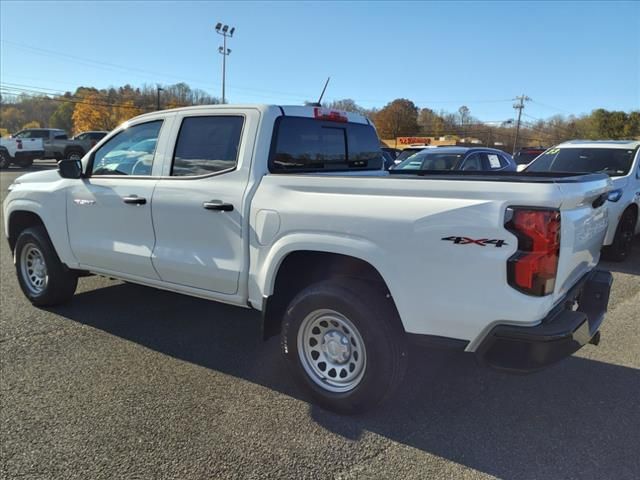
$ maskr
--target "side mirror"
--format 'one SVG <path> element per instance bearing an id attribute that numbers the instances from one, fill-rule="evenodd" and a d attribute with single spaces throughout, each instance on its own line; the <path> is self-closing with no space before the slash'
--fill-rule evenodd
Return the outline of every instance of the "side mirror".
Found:
<path id="1" fill-rule="evenodd" d="M 72 160 L 69 159 L 65 160 L 61 160 L 58 164 L 58 172 L 62 178 L 77 179 L 82 178 L 82 164 L 80 160 Z"/>

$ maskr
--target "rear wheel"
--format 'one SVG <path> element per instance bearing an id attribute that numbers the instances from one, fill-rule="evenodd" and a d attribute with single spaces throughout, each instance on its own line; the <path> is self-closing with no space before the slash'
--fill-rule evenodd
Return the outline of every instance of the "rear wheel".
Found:
<path id="1" fill-rule="evenodd" d="M 637 213 L 630 209 L 626 209 L 623 213 L 618 224 L 612 244 L 604 248 L 604 257 L 612 261 L 624 261 L 630 254 L 633 242 L 633 238 L 637 219 Z"/>
<path id="2" fill-rule="evenodd" d="M 0 169 L 5 169 L 9 167 L 11 162 L 11 160 L 7 152 L 2 150 L 0 150 Z"/>
<path id="3" fill-rule="evenodd" d="M 21 288 L 26 297 L 36 306 L 51 306 L 66 302 L 72 298 L 77 286 L 77 275 L 63 264 L 58 257 L 44 228 L 39 226 L 26 229 L 18 236 L 14 253 L 14 259 L 18 280 Z"/>
<path id="4" fill-rule="evenodd" d="M 283 323 L 281 343 L 283 354 L 296 380 L 319 405 L 326 409 L 342 413 L 359 413 L 374 407 L 386 399 L 402 381 L 407 362 L 407 355 L 404 334 L 391 301 L 382 289 L 374 288 L 364 281 L 343 279 L 319 282 L 306 288 L 293 299 L 288 308 Z"/>

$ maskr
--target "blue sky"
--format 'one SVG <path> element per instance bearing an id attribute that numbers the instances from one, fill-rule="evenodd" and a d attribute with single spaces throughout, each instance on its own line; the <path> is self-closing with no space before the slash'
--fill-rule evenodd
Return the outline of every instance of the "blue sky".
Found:
<path id="1" fill-rule="evenodd" d="M 400 2 L 107 2 L 23 2 L 3 0 L 0 6 L 0 81 L 53 90 L 73 90 L 80 85 L 99 87 L 184 82 L 220 96 L 221 56 L 216 52 L 221 39 L 212 28 L 218 20 L 236 27 L 236 33 L 227 46 L 233 50 L 228 58 L 227 95 L 229 102 L 297 104 L 317 97 L 327 76 L 332 78 L 325 99 L 352 98 L 365 107 L 382 106 L 397 97 L 411 98 L 418 106 L 453 111 L 466 104 L 473 115 L 487 122 L 513 118 L 512 98 L 523 93 L 534 99 L 524 110 L 531 118 L 545 118 L 556 114 L 585 113 L 599 107 L 625 110 L 640 109 L 640 2 Z"/>

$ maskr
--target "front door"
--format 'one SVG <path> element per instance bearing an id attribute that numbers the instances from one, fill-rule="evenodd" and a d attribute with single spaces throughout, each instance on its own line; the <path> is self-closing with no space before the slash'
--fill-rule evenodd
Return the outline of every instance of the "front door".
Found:
<path id="1" fill-rule="evenodd" d="M 244 193 L 247 188 L 252 150 L 246 140 L 255 136 L 258 115 L 257 111 L 220 114 L 186 115 L 175 120 L 181 122 L 170 164 L 154 190 L 152 215 L 156 238 L 153 254 L 153 265 L 163 281 L 223 294 L 235 294 L 238 290 L 239 275 L 243 268 L 246 254 L 243 249 L 243 208 Z"/>
<path id="2" fill-rule="evenodd" d="M 159 279 L 151 261 L 151 255 L 155 239 L 151 215 L 151 202 L 157 179 L 152 173 L 158 137 L 163 122 L 158 120 L 131 126 L 118 133 L 93 154 L 87 167 L 87 175 L 68 191 L 67 204 L 67 215 L 70 243 L 74 254 L 81 266 L 122 274 L 151 279 Z"/>

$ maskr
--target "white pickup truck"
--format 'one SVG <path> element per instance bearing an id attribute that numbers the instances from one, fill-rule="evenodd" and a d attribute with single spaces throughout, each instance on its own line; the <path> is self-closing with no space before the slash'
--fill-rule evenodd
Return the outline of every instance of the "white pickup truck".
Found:
<path id="1" fill-rule="evenodd" d="M 364 411 L 385 399 L 402 378 L 407 360 L 407 343 L 446 344 L 472 352 L 486 365 L 514 372 L 536 371 L 599 339 L 598 331 L 606 310 L 612 278 L 608 272 L 595 270 L 607 224 L 606 198 L 612 181 L 605 175 L 437 173 L 408 171 L 390 175 L 382 170 L 382 156 L 374 127 L 360 115 L 309 107 L 223 105 L 191 107 L 148 114 L 132 119 L 109 134 L 81 160 L 62 160 L 58 170 L 25 174 L 13 183 L 4 204 L 5 229 L 14 257 L 20 287 L 34 305 L 52 305 L 72 299 L 79 276 L 92 273 L 262 311 L 264 337 L 280 333 L 282 352 L 298 382 L 323 407 L 345 413 Z"/>
<path id="2" fill-rule="evenodd" d="M 7 169 L 12 163 L 22 168 L 26 168 L 30 167 L 35 159 L 44 158 L 44 151 L 43 140 L 38 138 L 19 139 L 17 138 L 0 138 L 0 169 Z"/>

